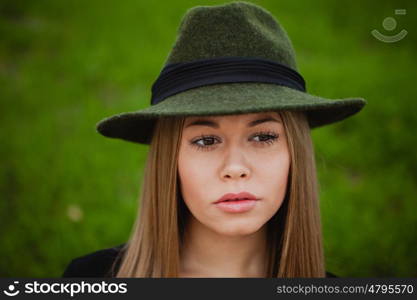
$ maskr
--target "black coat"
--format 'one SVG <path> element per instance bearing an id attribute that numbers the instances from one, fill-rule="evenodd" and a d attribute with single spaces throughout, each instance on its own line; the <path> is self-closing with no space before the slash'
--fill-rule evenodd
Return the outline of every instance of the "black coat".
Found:
<path id="1" fill-rule="evenodd" d="M 121 262 L 118 256 L 124 244 L 122 244 L 112 248 L 102 249 L 80 257 L 78 257 L 70 261 L 63 274 L 62 277 L 114 277 L 114 274 L 116 274 Z M 326 272 L 326 277 L 338 277 L 333 274 L 329 272 Z M 117 259 L 113 273 L 111 269 L 113 263 Z"/>
<path id="2" fill-rule="evenodd" d="M 122 244 L 117 246 L 110 248 L 100 250 L 72 259 L 66 268 L 62 276 L 63 277 L 115 277 L 114 275 L 116 274 L 121 262 L 118 256 L 124 244 Z M 112 270 L 112 266 L 116 259 L 117 259 L 116 265 L 114 270 Z"/>

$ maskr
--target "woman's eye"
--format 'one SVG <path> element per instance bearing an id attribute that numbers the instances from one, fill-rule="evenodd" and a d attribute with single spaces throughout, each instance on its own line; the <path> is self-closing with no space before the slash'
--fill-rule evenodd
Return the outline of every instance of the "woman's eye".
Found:
<path id="1" fill-rule="evenodd" d="M 212 149 L 216 142 L 216 138 L 211 136 L 203 136 L 190 142 L 191 145 L 194 146 L 199 150 L 207 151 Z"/>
<path id="2" fill-rule="evenodd" d="M 199 146 L 209 146 L 214 145 L 215 141 L 215 138 L 213 137 L 206 137 L 202 138 L 194 142 Z"/>
<path id="3" fill-rule="evenodd" d="M 278 134 L 272 133 L 260 133 L 262 134 L 256 134 L 254 137 L 255 139 L 258 138 L 260 139 L 257 141 L 255 142 L 262 143 L 266 143 L 270 144 L 274 143 L 277 138 L 278 138 Z"/>

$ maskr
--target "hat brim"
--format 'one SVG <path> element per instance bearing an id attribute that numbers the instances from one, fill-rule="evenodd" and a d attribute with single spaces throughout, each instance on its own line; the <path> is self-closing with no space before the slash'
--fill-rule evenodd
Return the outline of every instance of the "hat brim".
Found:
<path id="1" fill-rule="evenodd" d="M 105 136 L 143 144 L 150 144 L 156 120 L 161 117 L 178 116 L 221 115 L 249 113 L 268 111 L 296 110 L 306 112 L 310 128 L 314 128 L 340 121 L 359 112 L 367 102 L 361 98 L 329 99 L 316 96 L 280 85 L 261 83 L 228 83 L 203 86 L 185 91 L 167 98 L 159 103 L 140 110 L 118 114 L 104 119 L 97 123 L 96 128 L 99 133 Z"/>

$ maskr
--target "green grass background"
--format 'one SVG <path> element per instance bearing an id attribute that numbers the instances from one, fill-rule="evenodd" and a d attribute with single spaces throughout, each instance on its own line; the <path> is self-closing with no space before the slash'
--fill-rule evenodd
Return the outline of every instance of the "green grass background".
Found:
<path id="1" fill-rule="evenodd" d="M 103 118 L 117 113 L 139 109 L 149 105 L 151 85 L 158 75 L 174 41 L 179 23 L 186 10 L 192 6 L 221 4 L 226 1 L 152 1 L 50 0 L 22 1 L 0 1 L 0 258 L 0 276 L 52 277 L 61 275 L 70 259 L 100 249 L 115 246 L 127 240 L 135 217 L 139 190 L 147 146 L 104 138 L 95 132 L 95 124 Z M 361 96 L 368 100 L 368 104 L 361 113 L 343 122 L 313 130 L 319 175 L 327 270 L 343 277 L 378 277 L 417 276 L 417 172 L 416 137 L 417 120 L 416 59 L 416 3 L 412 1 L 266 1 L 252 1 L 268 9 L 287 30 L 296 50 L 299 69 L 305 78 L 310 93 L 331 98 Z M 402 29 L 408 30 L 408 36 L 396 43 L 382 43 L 369 34 L 373 28 L 385 34 L 396 34 Z M 390 16 L 397 20 L 397 28 L 390 33 L 382 28 L 382 19 Z M 406 16 L 396 16 L 393 9 L 407 8 Z"/>

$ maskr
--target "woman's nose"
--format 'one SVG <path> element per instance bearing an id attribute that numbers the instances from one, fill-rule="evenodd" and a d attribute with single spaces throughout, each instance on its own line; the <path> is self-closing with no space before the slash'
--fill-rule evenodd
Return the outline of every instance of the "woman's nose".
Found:
<path id="1" fill-rule="evenodd" d="M 233 147 L 233 149 L 229 149 L 225 155 L 222 167 L 221 174 L 221 179 L 233 179 L 248 178 L 250 175 L 250 169 L 247 160 L 243 151 L 237 147 Z"/>
<path id="2" fill-rule="evenodd" d="M 222 177 L 223 179 L 230 178 L 230 179 L 237 178 L 244 178 L 248 177 L 248 176 L 247 172 L 241 171 L 243 172 L 235 171 L 226 171 Z"/>

